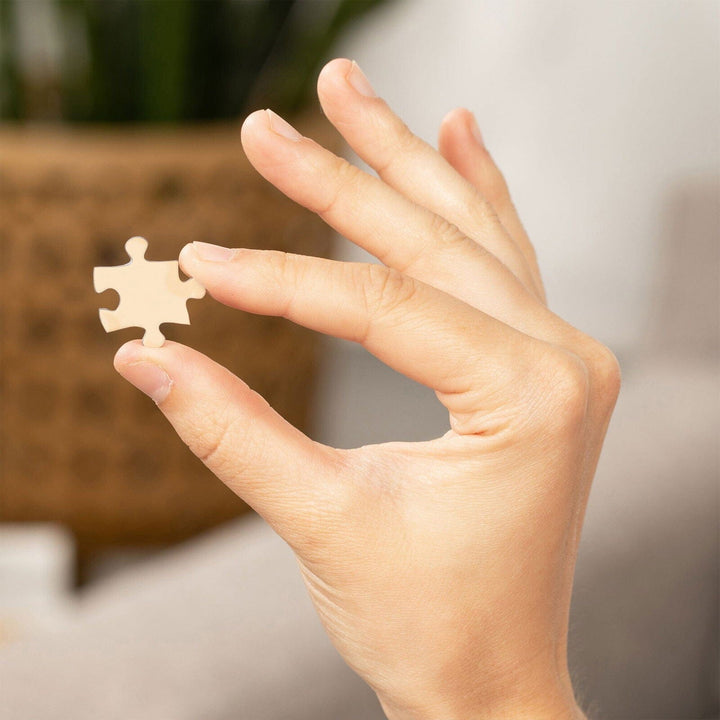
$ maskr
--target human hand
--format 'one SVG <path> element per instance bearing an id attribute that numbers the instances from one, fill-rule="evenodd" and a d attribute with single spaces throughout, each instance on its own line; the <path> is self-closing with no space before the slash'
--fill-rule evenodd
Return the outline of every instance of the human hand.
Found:
<path id="1" fill-rule="evenodd" d="M 340 262 L 274 252 L 190 244 L 181 251 L 181 266 L 222 303 L 250 312 L 282 316 L 313 329 L 357 342 L 395 369 L 432 388 L 449 412 L 450 431 L 433 442 L 395 442 L 341 451 L 315 443 L 285 421 L 239 379 L 198 352 L 171 342 L 155 350 L 132 341 L 119 349 L 116 369 L 155 400 L 185 442 L 223 482 L 254 507 L 293 548 L 311 597 L 332 640 L 346 661 L 371 685 L 390 719 L 513 718 L 579 718 L 566 664 L 567 623 L 574 565 L 588 492 L 619 385 L 618 364 L 609 350 L 548 311 L 534 253 L 510 200 L 506 184 L 476 132 L 472 116 L 465 110 L 452 111 L 441 124 L 439 153 L 410 133 L 349 60 L 334 60 L 321 72 L 317 90 L 325 113 L 358 155 L 379 173 L 378 180 L 305 138 L 268 110 L 251 114 L 242 128 L 242 143 L 251 162 L 266 179 L 381 260 L 383 265 Z"/>

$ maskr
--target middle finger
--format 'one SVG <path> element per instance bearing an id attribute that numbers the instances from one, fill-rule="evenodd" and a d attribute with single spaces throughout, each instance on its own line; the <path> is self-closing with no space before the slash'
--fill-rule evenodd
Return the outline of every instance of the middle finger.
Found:
<path id="1" fill-rule="evenodd" d="M 325 114 L 357 154 L 376 171 L 382 180 L 411 200 L 445 218 L 500 259 L 526 286 L 539 296 L 537 280 L 532 265 L 519 245 L 503 225 L 491 203 L 434 148 L 412 133 L 407 126 L 384 101 L 376 96 L 365 76 L 356 64 L 344 59 L 336 59 L 327 64 L 318 78 L 318 96 Z"/>

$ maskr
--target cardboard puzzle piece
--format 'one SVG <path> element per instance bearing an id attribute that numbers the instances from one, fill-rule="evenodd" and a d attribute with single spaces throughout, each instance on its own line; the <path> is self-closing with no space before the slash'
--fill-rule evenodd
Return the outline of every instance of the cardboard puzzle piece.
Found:
<path id="1" fill-rule="evenodd" d="M 126 242 L 125 249 L 131 261 L 124 265 L 108 267 L 95 267 L 93 277 L 95 291 L 99 293 L 109 289 L 115 289 L 121 298 L 115 311 L 105 308 L 99 310 L 100 321 L 106 332 L 132 327 L 145 328 L 143 344 L 150 347 L 161 347 L 166 339 L 160 330 L 161 323 L 190 324 L 186 301 L 191 298 L 203 298 L 206 289 L 195 279 L 181 280 L 178 274 L 178 261 L 149 261 L 144 258 L 148 243 L 143 237 L 133 237 Z"/>

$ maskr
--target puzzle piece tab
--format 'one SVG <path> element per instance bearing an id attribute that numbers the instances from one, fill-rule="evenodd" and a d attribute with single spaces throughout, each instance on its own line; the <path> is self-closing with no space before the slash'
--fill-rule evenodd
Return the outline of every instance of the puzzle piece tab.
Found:
<path id="1" fill-rule="evenodd" d="M 114 311 L 104 308 L 99 310 L 100 321 L 106 332 L 132 327 L 145 328 L 143 344 L 150 347 L 161 347 L 166 339 L 160 330 L 161 323 L 190 324 L 186 301 L 191 298 L 203 298 L 206 289 L 195 279 L 181 281 L 178 274 L 178 261 L 149 261 L 144 258 L 148 243 L 143 237 L 133 237 L 126 242 L 125 249 L 131 261 L 124 265 L 108 267 L 95 267 L 93 276 L 95 291 L 99 293 L 109 289 L 115 289 L 120 295 L 120 303 Z"/>

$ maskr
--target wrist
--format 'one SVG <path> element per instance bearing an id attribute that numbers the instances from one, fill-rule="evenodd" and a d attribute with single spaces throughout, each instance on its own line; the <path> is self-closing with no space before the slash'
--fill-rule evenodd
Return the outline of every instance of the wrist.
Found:
<path id="1" fill-rule="evenodd" d="M 467 709 L 461 714 L 448 714 L 444 709 L 402 709 L 389 706 L 381 701 L 382 708 L 388 720 L 588 720 L 585 714 L 576 703 L 566 704 L 552 707 L 548 706 L 541 709 L 522 706 L 506 706 L 501 709 Z"/>
<path id="2" fill-rule="evenodd" d="M 457 698 L 446 695 L 421 702 L 416 705 L 397 705 L 378 696 L 383 710 L 388 720 L 588 720 L 575 700 L 569 678 L 556 691 L 546 688 L 530 697 L 520 698 L 516 688 L 505 693 L 484 695 L 481 699 L 464 694 Z"/>

